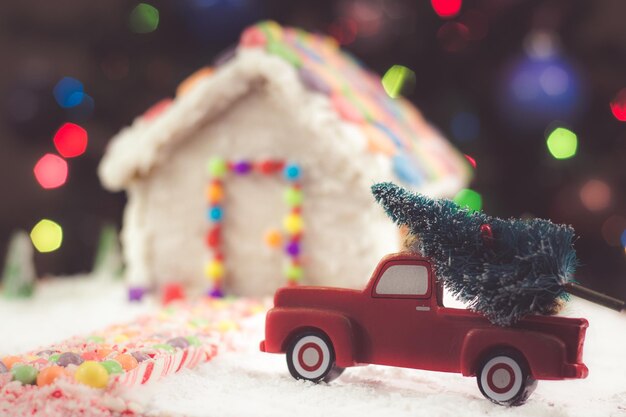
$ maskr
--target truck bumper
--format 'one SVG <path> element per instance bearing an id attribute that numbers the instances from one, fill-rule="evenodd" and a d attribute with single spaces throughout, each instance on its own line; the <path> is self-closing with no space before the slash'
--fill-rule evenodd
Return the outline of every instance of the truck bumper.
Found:
<path id="1" fill-rule="evenodd" d="M 564 378 L 568 378 L 577 379 L 586 378 L 588 375 L 588 368 L 583 364 L 565 364 L 563 368 L 563 372 Z"/>
<path id="2" fill-rule="evenodd" d="M 260 346 L 259 347 L 261 352 L 266 352 L 265 344 L 265 340 L 264 340 L 260 342 Z"/>

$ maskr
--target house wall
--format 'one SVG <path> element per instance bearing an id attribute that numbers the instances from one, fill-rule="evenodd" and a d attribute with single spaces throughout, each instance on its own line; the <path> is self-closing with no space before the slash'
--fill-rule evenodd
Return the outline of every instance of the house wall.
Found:
<path id="1" fill-rule="evenodd" d="M 382 255 L 399 249 L 398 229 L 388 220 L 371 195 L 369 188 L 375 181 L 390 180 L 391 172 L 388 160 L 367 152 L 362 136 L 344 123 L 330 122 L 338 116 L 328 108 L 328 101 L 313 96 L 306 108 L 297 108 L 282 101 L 269 89 L 260 84 L 247 95 L 237 101 L 224 113 L 209 120 L 184 141 L 172 141 L 174 148 L 164 148 L 158 156 L 162 159 L 150 173 L 130 189 L 123 236 L 131 283 L 181 281 L 197 291 L 204 291 L 209 285 L 202 274 L 208 253 L 203 241 L 207 227 L 204 191 L 208 179 L 205 173 L 208 157 L 215 156 L 236 159 L 282 158 L 300 163 L 303 168 L 303 188 L 305 196 L 303 211 L 306 227 L 303 243 L 305 278 L 302 284 L 361 287 Z M 229 213 L 227 204 L 224 230 L 229 233 L 225 238 L 226 267 L 238 278 L 226 281 L 226 289 L 237 295 L 269 295 L 286 281 L 272 269 L 250 263 L 251 254 L 262 247 L 246 244 L 250 239 L 258 240 L 258 236 L 247 236 L 250 219 L 242 225 Z M 248 181 L 226 181 L 227 196 L 233 204 L 272 204 L 281 213 L 284 209 L 282 201 L 276 199 L 276 188 L 282 185 L 255 180 L 251 175 Z"/>

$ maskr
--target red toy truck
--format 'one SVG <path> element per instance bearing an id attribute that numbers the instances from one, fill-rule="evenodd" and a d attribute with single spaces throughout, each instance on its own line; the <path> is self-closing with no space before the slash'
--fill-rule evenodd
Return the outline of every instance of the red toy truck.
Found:
<path id="1" fill-rule="evenodd" d="M 464 376 L 476 376 L 479 389 L 486 398 L 501 405 L 520 405 L 529 397 L 539 379 L 556 380 L 587 377 L 588 370 L 582 361 L 583 343 L 588 322 L 584 319 L 549 316 L 528 316 L 510 328 L 496 326 L 480 315 L 464 309 L 445 308 L 442 303 L 443 287 L 437 279 L 428 259 L 416 254 L 392 254 L 381 260 L 364 291 L 323 287 L 299 287 L 278 289 L 275 296 L 275 306 L 267 313 L 265 339 L 260 345 L 261 352 L 286 353 L 288 369 L 294 378 L 316 382 L 333 380 L 347 367 L 368 364 L 377 364 L 435 371 L 460 373 Z"/>

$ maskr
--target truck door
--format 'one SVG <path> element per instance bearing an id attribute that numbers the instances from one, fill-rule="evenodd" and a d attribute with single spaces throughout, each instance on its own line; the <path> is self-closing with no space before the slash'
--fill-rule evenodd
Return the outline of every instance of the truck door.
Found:
<path id="1" fill-rule="evenodd" d="M 370 334 L 371 338 L 371 362 L 395 366 L 419 368 L 428 362 L 429 350 L 429 339 L 433 331 L 432 324 L 433 313 L 431 303 L 431 269 L 429 263 L 422 261 L 404 261 L 398 262 L 390 261 L 382 270 L 372 289 L 372 306 Z"/>

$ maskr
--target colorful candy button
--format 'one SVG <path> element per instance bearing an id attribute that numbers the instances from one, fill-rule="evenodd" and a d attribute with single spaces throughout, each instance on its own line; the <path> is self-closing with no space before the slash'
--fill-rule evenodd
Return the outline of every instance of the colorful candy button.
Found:
<path id="1" fill-rule="evenodd" d="M 219 158 L 213 158 L 209 160 L 207 167 L 208 172 L 212 177 L 216 178 L 220 178 L 224 176 L 228 171 L 228 166 L 227 162 L 223 159 Z"/>
<path id="2" fill-rule="evenodd" d="M 286 45 L 280 42 L 270 41 L 266 47 L 267 52 L 274 55 L 278 56 L 297 68 L 301 67 L 302 63 L 300 59 L 297 54 Z"/>
<path id="3" fill-rule="evenodd" d="M 150 358 L 150 356 L 143 352 L 135 351 L 130 354 L 138 363 L 151 359 Z"/>
<path id="4" fill-rule="evenodd" d="M 3 363 L 8 370 L 11 370 L 14 365 L 18 363 L 23 363 L 24 359 L 18 356 L 5 356 L 2 360 Z"/>
<path id="5" fill-rule="evenodd" d="M 139 360 L 135 355 L 129 354 L 119 354 L 114 358 L 122 367 L 125 371 L 129 371 L 137 367 Z M 139 352 L 134 352 L 139 354 L 146 355 Z"/>
<path id="6" fill-rule="evenodd" d="M 186 336 L 186 338 L 190 345 L 195 346 L 200 346 L 201 344 L 201 342 L 199 338 L 195 336 L 191 335 L 190 336 Z"/>
<path id="7" fill-rule="evenodd" d="M 36 380 L 36 384 L 41 387 L 42 386 L 49 385 L 53 383 L 57 378 L 67 375 L 66 369 L 60 366 L 54 365 L 49 367 L 42 369 L 37 376 Z"/>
<path id="8" fill-rule="evenodd" d="M 218 181 L 213 181 L 207 186 L 206 196 L 209 203 L 213 204 L 221 202 L 224 197 L 224 193 L 222 184 Z"/>
<path id="9" fill-rule="evenodd" d="M 12 367 L 11 372 L 13 376 L 13 379 L 18 381 L 26 385 L 30 385 L 35 384 L 37 377 L 38 373 L 37 369 L 29 365 L 17 364 Z"/>
<path id="10" fill-rule="evenodd" d="M 268 247 L 273 248 L 279 247 L 282 241 L 282 235 L 279 230 L 274 229 L 270 229 L 272 230 L 267 231 L 264 237 L 265 242 Z"/>
<path id="11" fill-rule="evenodd" d="M 189 341 L 183 337 L 178 337 L 170 339 L 166 342 L 166 343 L 170 345 L 175 348 L 184 349 L 188 347 L 189 345 Z"/>
<path id="12" fill-rule="evenodd" d="M 208 247 L 215 249 L 219 247 L 221 243 L 221 229 L 218 225 L 214 225 L 207 233 L 206 238 L 206 243 Z"/>
<path id="13" fill-rule="evenodd" d="M 344 120 L 358 124 L 362 124 L 366 121 L 360 111 L 344 96 L 337 92 L 336 92 L 331 95 L 331 101 L 332 105 L 337 112 Z"/>
<path id="14" fill-rule="evenodd" d="M 75 379 L 82 384 L 95 388 L 103 388 L 107 386 L 109 378 L 109 375 L 105 367 L 100 363 L 93 361 L 86 361 L 78 366 L 74 375 Z"/>
<path id="15" fill-rule="evenodd" d="M 56 362 L 58 366 L 66 367 L 71 364 L 74 365 L 79 365 L 83 363 L 84 359 L 79 354 L 72 352 L 66 352 L 61 354 Z"/>
<path id="16" fill-rule="evenodd" d="M 156 344 L 152 346 L 153 349 L 160 350 L 164 350 L 171 353 L 175 352 L 175 348 L 171 346 L 168 344 L 160 343 L 162 344 Z"/>
<path id="17" fill-rule="evenodd" d="M 284 193 L 283 197 L 286 204 L 291 207 L 298 206 L 302 204 L 303 200 L 303 194 L 301 189 L 290 187 Z"/>
<path id="18" fill-rule="evenodd" d="M 245 30 L 242 34 L 240 40 L 239 45 L 247 48 L 264 46 L 267 42 L 267 38 L 265 34 L 262 30 L 257 27 L 253 26 Z"/>
<path id="19" fill-rule="evenodd" d="M 224 273 L 224 267 L 223 263 L 217 260 L 213 260 L 208 263 L 205 270 L 205 275 L 209 278 L 214 279 L 223 277 Z"/>
<path id="20" fill-rule="evenodd" d="M 283 224 L 286 231 L 291 234 L 297 234 L 301 232 L 303 228 L 304 223 L 302 217 L 298 214 L 292 213 L 285 217 Z"/>
<path id="21" fill-rule="evenodd" d="M 289 181 L 294 181 L 300 179 L 301 175 L 301 171 L 300 166 L 296 164 L 290 163 L 285 166 L 283 172 L 284 177 Z"/>
<path id="22" fill-rule="evenodd" d="M 99 363 L 105 368 L 109 375 L 116 374 L 120 374 L 124 372 L 124 370 L 121 364 L 115 360 L 110 359 L 112 360 L 106 360 Z"/>
<path id="23" fill-rule="evenodd" d="M 183 95 L 187 93 L 201 80 L 207 78 L 213 74 L 214 70 L 210 67 L 204 67 L 197 71 L 192 74 L 183 81 L 179 85 L 176 91 L 177 97 Z"/>
<path id="24" fill-rule="evenodd" d="M 298 281 L 302 279 L 304 272 L 301 266 L 297 265 L 291 265 L 286 268 L 285 274 L 288 280 L 293 281 Z"/>
<path id="25" fill-rule="evenodd" d="M 331 87 L 320 77 L 311 71 L 303 67 L 298 70 L 298 74 L 300 79 L 302 83 L 308 90 L 320 93 L 325 95 L 329 95 L 332 91 Z"/>
<path id="26" fill-rule="evenodd" d="M 216 205 L 211 207 L 208 210 L 208 217 L 212 222 L 216 222 L 216 223 L 221 221 L 223 217 L 223 211 L 221 207 L 221 206 Z"/>

